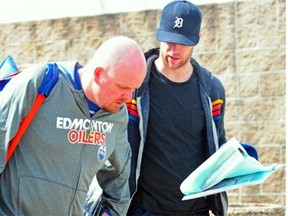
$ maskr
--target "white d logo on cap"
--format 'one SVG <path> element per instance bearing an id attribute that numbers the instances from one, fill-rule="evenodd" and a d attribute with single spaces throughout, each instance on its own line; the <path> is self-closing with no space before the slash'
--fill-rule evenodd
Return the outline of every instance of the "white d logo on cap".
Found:
<path id="1" fill-rule="evenodd" d="M 183 21 L 185 21 L 181 18 L 176 17 L 175 24 L 173 28 L 177 27 L 178 28 L 184 27 L 183 26 Z"/>

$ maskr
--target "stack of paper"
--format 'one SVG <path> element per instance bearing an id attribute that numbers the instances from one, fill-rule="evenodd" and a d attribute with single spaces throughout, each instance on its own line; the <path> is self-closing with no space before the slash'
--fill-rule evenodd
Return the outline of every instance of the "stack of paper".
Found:
<path id="1" fill-rule="evenodd" d="M 232 138 L 202 164 L 184 180 L 180 186 L 181 191 L 185 195 L 182 200 L 192 199 L 209 195 L 240 187 L 262 183 L 267 177 L 279 168 L 285 166 L 282 164 L 272 164 L 268 166 L 264 166 L 254 158 L 248 155 L 248 154 L 239 142 L 234 138 Z"/>

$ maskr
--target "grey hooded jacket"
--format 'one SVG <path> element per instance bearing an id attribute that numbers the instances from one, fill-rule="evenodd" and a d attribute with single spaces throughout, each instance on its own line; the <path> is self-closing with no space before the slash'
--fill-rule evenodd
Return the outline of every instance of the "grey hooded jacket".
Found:
<path id="1" fill-rule="evenodd" d="M 93 177 L 97 174 L 98 181 L 104 191 L 102 199 L 103 205 L 108 207 L 114 215 L 125 215 L 128 207 L 129 197 L 128 179 L 130 172 L 131 151 L 127 139 L 127 124 L 128 120 L 126 106 L 122 106 L 119 112 L 112 114 L 99 109 L 94 116 L 90 117 L 88 105 L 82 90 L 76 89 L 71 83 L 70 78 L 74 79 L 74 70 L 82 65 L 73 62 L 66 65 L 68 73 L 59 70 L 59 78 L 50 95 L 44 102 L 24 135 L 9 162 L 5 165 L 6 152 L 10 141 L 17 131 L 19 124 L 30 109 L 35 99 L 39 87 L 47 70 L 46 64 L 37 65 L 24 70 L 7 84 L 0 95 L 0 215 L 60 215 L 82 215 L 84 203 L 89 186 Z M 105 160 L 109 160 L 114 169 L 110 171 L 101 169 Z"/>

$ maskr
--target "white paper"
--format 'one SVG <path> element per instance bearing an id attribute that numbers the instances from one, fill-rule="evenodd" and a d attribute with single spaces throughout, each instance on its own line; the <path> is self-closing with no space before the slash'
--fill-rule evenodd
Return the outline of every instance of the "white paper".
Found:
<path id="1" fill-rule="evenodd" d="M 246 175 L 238 176 L 229 179 L 225 179 L 211 188 L 207 190 L 198 193 L 194 193 L 187 195 L 185 195 L 182 199 L 183 201 L 193 199 L 210 195 L 222 192 L 229 190 L 236 189 L 245 186 L 249 186 L 262 183 L 273 173 L 280 168 L 284 166 L 283 164 L 276 164 L 278 165 L 273 165 L 273 170 L 269 171 L 259 172 Z"/>
<path id="2" fill-rule="evenodd" d="M 202 164 L 184 180 L 180 186 L 180 189 L 184 195 L 183 200 L 206 196 L 224 191 L 254 184 L 262 183 L 268 176 L 284 165 L 280 164 L 273 164 L 265 167 L 254 158 L 248 155 L 248 154 L 239 142 L 234 138 L 232 138 Z"/>

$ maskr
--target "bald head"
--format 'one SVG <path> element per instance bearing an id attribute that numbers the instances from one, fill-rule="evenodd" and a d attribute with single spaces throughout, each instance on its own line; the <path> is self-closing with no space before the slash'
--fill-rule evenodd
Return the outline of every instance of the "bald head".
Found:
<path id="1" fill-rule="evenodd" d="M 83 89 L 86 96 L 101 107 L 103 107 L 102 102 L 104 101 L 99 97 L 100 91 L 102 94 L 104 89 L 113 89 L 112 83 L 116 87 L 115 91 L 118 87 L 118 101 L 125 102 L 130 99 L 132 95 L 132 91 L 140 86 L 144 79 L 146 74 L 146 61 L 142 50 L 138 44 L 133 39 L 123 36 L 116 36 L 105 41 L 98 49 L 93 57 L 83 69 L 86 75 L 81 75 L 81 80 Z M 106 91 L 106 98 L 108 94 L 108 91 Z M 119 98 L 123 98 L 120 101 Z"/>
<path id="2" fill-rule="evenodd" d="M 91 60 L 89 64 L 94 66 L 92 67 L 98 66 L 105 67 L 105 69 L 107 69 L 106 67 L 110 67 L 117 66 L 121 65 L 121 67 L 131 66 L 135 66 L 137 64 L 135 63 L 140 63 L 140 66 L 143 66 L 143 64 L 146 64 L 145 61 L 144 55 L 141 49 L 137 43 L 132 39 L 124 36 L 116 36 L 114 37 L 109 39 L 103 43 L 101 45 Z"/>

